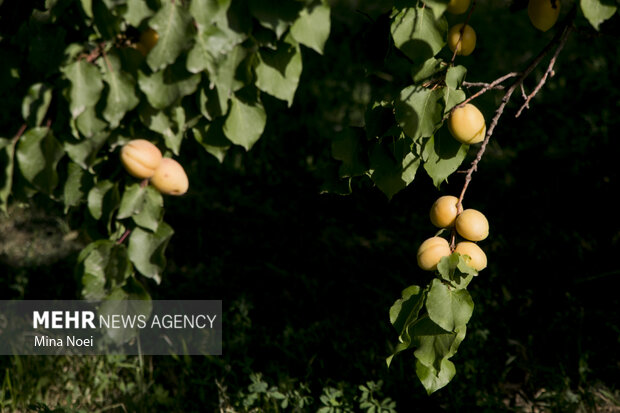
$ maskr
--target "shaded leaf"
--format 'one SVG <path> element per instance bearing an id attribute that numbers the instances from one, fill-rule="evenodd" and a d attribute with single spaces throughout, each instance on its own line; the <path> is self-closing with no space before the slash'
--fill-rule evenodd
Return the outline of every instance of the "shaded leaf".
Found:
<path id="1" fill-rule="evenodd" d="M 413 8 L 405 8 L 397 12 L 392 19 L 391 32 L 395 45 L 414 62 L 421 63 L 436 55 L 444 46 L 446 41 L 448 26 L 446 19 L 442 17 L 436 20 L 432 10 L 425 8 L 411 7 Z"/>
<path id="2" fill-rule="evenodd" d="M 58 163 L 64 154 L 63 148 L 55 138 L 49 128 L 43 127 L 37 127 L 30 130 L 20 137 L 16 153 L 16 156 L 21 173 L 25 179 L 40 190 L 50 195 L 58 183 L 58 175 L 56 169 Z"/>
<path id="3" fill-rule="evenodd" d="M 414 180 L 416 172 L 422 160 L 410 150 L 411 140 L 405 137 L 402 137 L 388 147 L 386 144 L 377 144 L 372 147 L 370 154 L 370 174 L 371 178 L 379 188 L 390 199 L 398 192 L 407 186 Z"/>
<path id="4" fill-rule="evenodd" d="M 424 168 L 433 181 L 434 185 L 438 188 L 451 174 L 455 172 L 462 163 L 466 156 L 469 146 L 461 143 L 457 141 L 443 128 L 425 142 L 423 152 Z"/>
<path id="5" fill-rule="evenodd" d="M 443 97 L 443 93 L 440 89 L 433 90 L 417 86 L 409 86 L 401 91 L 398 99 L 395 103 L 395 113 L 396 119 L 399 125 L 408 136 L 415 141 L 421 137 L 430 137 L 441 122 L 442 118 L 442 108 L 438 101 Z"/>
<path id="6" fill-rule="evenodd" d="M 12 191 L 12 185 L 14 164 L 15 146 L 12 140 L 4 138 L 0 138 L 0 210 L 7 213 L 8 199 Z"/>
<path id="7" fill-rule="evenodd" d="M 143 204 L 139 212 L 132 216 L 133 221 L 140 227 L 144 228 L 152 232 L 156 232 L 159 225 L 162 220 L 164 211 L 163 208 L 164 203 L 162 194 L 150 185 L 145 188 L 145 193 L 143 199 Z"/>
<path id="8" fill-rule="evenodd" d="M 146 277 L 154 280 L 158 285 L 161 281 L 161 274 L 165 268 L 166 262 L 164 251 L 169 241 L 173 234 L 172 228 L 164 222 L 160 222 L 156 232 L 152 233 L 139 227 L 135 228 L 130 235 L 128 251 L 130 260 L 138 271 Z"/>
<path id="9" fill-rule="evenodd" d="M 116 128 L 126 113 L 136 107 L 139 102 L 135 89 L 135 79 L 127 72 L 122 70 L 121 61 L 118 55 L 113 52 L 106 54 L 106 59 L 100 60 L 100 66 L 103 73 L 103 79 L 109 87 L 105 108 L 103 112 L 103 116 L 110 124 L 110 128 Z"/>
<path id="10" fill-rule="evenodd" d="M 265 49 L 261 49 L 258 55 L 258 63 L 256 67 L 256 86 L 263 91 L 275 97 L 288 102 L 288 106 L 291 106 L 299 81 L 302 70 L 302 59 L 299 45 L 289 35 L 283 42 L 279 42 L 277 50 Z"/>
<path id="11" fill-rule="evenodd" d="M 198 124 L 196 127 L 192 128 L 193 135 L 197 142 L 210 154 L 217 158 L 220 163 L 223 162 L 224 157 L 231 145 L 231 143 L 225 135 L 222 129 L 223 127 L 223 119 L 220 118 L 210 123 L 203 122 Z"/>
<path id="12" fill-rule="evenodd" d="M 42 83 L 37 83 L 30 86 L 27 93 L 22 102 L 22 115 L 27 124 L 31 126 L 40 126 L 44 119 L 52 99 L 52 89 L 48 86 Z"/>

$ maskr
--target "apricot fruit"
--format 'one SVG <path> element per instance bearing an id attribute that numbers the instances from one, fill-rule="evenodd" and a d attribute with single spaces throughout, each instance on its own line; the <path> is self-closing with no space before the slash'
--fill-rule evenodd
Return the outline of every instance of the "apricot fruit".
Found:
<path id="1" fill-rule="evenodd" d="M 439 237 L 433 237 L 424 241 L 420 246 L 417 253 L 417 261 L 420 268 L 426 271 L 436 271 L 437 265 L 442 258 L 451 254 L 451 250 L 448 242 L 446 239 Z"/>
<path id="2" fill-rule="evenodd" d="M 447 7 L 447 11 L 452 14 L 463 14 L 469 8 L 471 0 L 450 0 L 450 1 Z"/>
<path id="3" fill-rule="evenodd" d="M 439 228 L 444 228 L 451 227 L 454 225 L 458 212 L 457 210 L 458 198 L 450 195 L 446 195 L 437 199 L 432 206 L 430 212 L 430 219 L 433 225 Z"/>
<path id="4" fill-rule="evenodd" d="M 149 28 L 141 34 L 140 39 L 136 46 L 136 49 L 145 56 L 150 52 L 150 50 L 154 48 L 158 41 L 159 35 L 155 30 Z"/>
<path id="5" fill-rule="evenodd" d="M 120 154 L 122 164 L 128 173 L 136 178 L 143 179 L 152 177 L 162 161 L 162 156 L 161 152 L 155 145 L 148 141 L 143 139 L 135 139 L 124 145 Z"/>
<path id="6" fill-rule="evenodd" d="M 473 209 L 466 209 L 457 216 L 455 223 L 456 230 L 462 237 L 470 241 L 480 241 L 486 239 L 489 233 L 489 224 L 487 218 L 480 211 Z"/>
<path id="7" fill-rule="evenodd" d="M 150 182 L 159 192 L 169 195 L 181 195 L 187 192 L 189 185 L 188 178 L 182 166 L 177 161 L 170 158 L 163 158 L 160 163 L 153 176 L 151 177 Z"/>
<path id="8" fill-rule="evenodd" d="M 487 265 L 487 259 L 486 255 L 482 249 L 476 244 L 472 242 L 465 241 L 459 242 L 456 246 L 455 251 L 462 255 L 470 256 L 469 257 L 465 257 L 466 263 L 477 271 L 483 270 Z"/>
<path id="9" fill-rule="evenodd" d="M 448 120 L 448 128 L 453 137 L 458 141 L 465 144 L 472 144 L 481 142 L 484 140 L 486 133 L 486 126 L 483 114 L 473 105 L 469 103 L 461 107 L 458 107 L 452 111 Z"/>
<path id="10" fill-rule="evenodd" d="M 534 27 L 544 32 L 548 31 L 555 24 L 558 19 L 560 11 L 560 0 L 529 0 L 527 11 L 529 18 Z"/>
<path id="11" fill-rule="evenodd" d="M 447 41 L 449 47 L 452 52 L 456 51 L 456 55 L 468 56 L 474 51 L 476 43 L 476 34 L 474 30 L 471 26 L 461 23 L 453 26 L 449 31 Z M 461 36 L 461 28 L 463 28 L 462 38 Z M 459 38 L 461 38 L 460 44 L 459 42 Z"/>

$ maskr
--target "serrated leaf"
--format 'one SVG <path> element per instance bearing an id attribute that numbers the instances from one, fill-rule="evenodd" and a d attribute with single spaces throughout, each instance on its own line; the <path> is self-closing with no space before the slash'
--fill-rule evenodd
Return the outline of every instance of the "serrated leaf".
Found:
<path id="1" fill-rule="evenodd" d="M 302 9 L 297 19 L 291 28 L 291 35 L 296 41 L 314 50 L 320 54 L 323 54 L 324 46 L 330 32 L 331 27 L 330 16 L 330 9 L 328 5 L 322 3 L 315 6 L 311 9 L 306 8 Z"/>
<path id="2" fill-rule="evenodd" d="M 63 200 L 65 207 L 65 212 L 70 207 L 79 205 L 84 198 L 87 191 L 88 184 L 92 184 L 92 179 L 80 166 L 73 162 L 69 162 L 68 165 L 67 178 L 64 184 L 63 191 Z"/>
<path id="3" fill-rule="evenodd" d="M 100 66 L 103 73 L 103 79 L 109 87 L 108 91 L 105 108 L 103 112 L 103 116 L 110 124 L 110 128 L 116 128 L 124 117 L 125 113 L 135 108 L 139 102 L 135 89 L 135 80 L 129 73 L 123 70 L 119 56 L 114 51 L 107 54 L 106 59 L 100 60 Z"/>
<path id="4" fill-rule="evenodd" d="M 449 67 L 446 74 L 445 82 L 447 87 L 453 89 L 460 89 L 462 83 L 467 73 L 467 69 L 463 66 L 457 66 Z"/>
<path id="5" fill-rule="evenodd" d="M 185 120 L 185 113 L 183 106 L 179 105 L 167 110 L 156 110 L 147 105 L 143 105 L 140 109 L 139 115 L 142 123 L 150 129 L 163 135 L 166 147 L 173 151 L 174 155 L 178 155 L 184 132 Z"/>
<path id="6" fill-rule="evenodd" d="M 230 6 L 231 0 L 193 0 L 190 5 L 190 13 L 194 18 L 198 26 L 207 27 L 220 18 L 225 16 L 226 12 Z"/>
<path id="7" fill-rule="evenodd" d="M 474 303 L 467 290 L 463 289 L 455 290 L 446 285 L 440 280 L 436 278 L 432 281 L 425 305 L 427 311 L 431 320 L 446 331 L 456 331 L 457 328 L 464 327 L 470 319 L 473 312 Z"/>
<path id="8" fill-rule="evenodd" d="M 161 275 L 165 268 L 166 262 L 164 252 L 167 245 L 174 232 L 170 226 L 162 221 L 158 226 L 156 233 L 152 233 L 139 227 L 135 228 L 130 235 L 128 252 L 131 261 L 139 272 L 146 277 L 153 279 L 158 285 L 161 281 Z"/>
<path id="9" fill-rule="evenodd" d="M 399 125 L 408 136 L 415 141 L 421 137 L 428 137 L 432 135 L 441 122 L 443 112 L 439 101 L 443 96 L 443 92 L 439 89 L 433 90 L 417 86 L 409 86 L 401 91 L 398 99 L 395 103 L 395 113 L 396 119 Z"/>
<path id="10" fill-rule="evenodd" d="M 211 80 L 217 89 L 217 96 L 219 100 L 219 106 L 222 110 L 222 113 L 225 113 L 228 106 L 228 101 L 234 92 L 240 89 L 244 86 L 243 82 L 237 79 L 237 71 L 240 64 L 247 57 L 247 51 L 242 45 L 236 45 L 230 52 L 223 55 L 220 55 L 209 70 Z"/>
<path id="11" fill-rule="evenodd" d="M 369 167 L 368 162 L 368 151 L 366 138 L 363 130 L 359 129 L 348 128 L 335 139 L 332 141 L 331 148 L 332 157 L 342 163 L 339 169 L 339 177 L 350 177 L 365 174 Z"/>
<path id="12" fill-rule="evenodd" d="M 411 139 L 402 137 L 388 147 L 382 144 L 377 144 L 371 149 L 370 156 L 370 174 L 371 178 L 379 188 L 390 199 L 398 192 L 407 186 L 414 180 L 416 172 L 422 160 L 410 151 Z"/>
<path id="13" fill-rule="evenodd" d="M 243 147 L 248 151 L 260 137 L 264 130 L 266 123 L 266 114 L 261 101 L 250 103 L 245 102 L 233 95 L 231 102 L 230 111 L 223 126 L 223 132 L 230 141 Z"/>
<path id="14" fill-rule="evenodd" d="M 119 209 L 116 218 L 119 219 L 124 219 L 139 213 L 143 208 L 146 189 L 138 183 L 134 183 L 126 187 L 121 198 Z"/>
<path id="15" fill-rule="evenodd" d="M 231 143 L 224 134 L 222 129 L 223 127 L 223 119 L 219 118 L 210 123 L 200 123 L 194 128 L 192 128 L 193 135 L 196 140 L 207 152 L 215 157 L 220 163 L 223 162 L 224 157 L 231 145 Z"/>
<path id="16" fill-rule="evenodd" d="M 399 343 L 395 346 L 395 350 L 386 360 L 389 367 L 394 356 L 399 353 L 410 348 L 412 342 L 409 330 L 415 323 L 419 321 L 419 313 L 423 306 L 426 295 L 426 290 L 421 289 L 418 285 L 413 285 L 402 291 L 402 298 L 397 300 L 392 306 L 389 311 L 390 321 L 396 330 L 399 336 Z"/>
<path id="17" fill-rule="evenodd" d="M 189 45 L 192 40 L 194 28 L 191 15 L 179 2 L 164 1 L 160 10 L 149 21 L 149 26 L 158 33 L 159 37 L 156 45 L 148 54 L 147 59 L 147 63 L 153 71 L 157 71 L 173 63 L 177 58 Z"/>
<path id="18" fill-rule="evenodd" d="M 138 82 L 140 89 L 144 92 L 150 105 L 156 109 L 164 109 L 177 103 L 183 97 L 195 92 L 200 82 L 200 75 L 186 72 L 184 68 L 179 65 L 175 65 L 164 70 L 148 75 L 141 71 L 138 72 Z"/>
<path id="19" fill-rule="evenodd" d="M 439 59 L 432 57 L 422 63 L 417 65 L 414 65 L 412 69 L 412 78 L 414 83 L 417 84 L 429 78 L 445 69 L 446 63 Z"/>
<path id="20" fill-rule="evenodd" d="M 436 55 L 444 46 L 446 41 L 448 26 L 445 16 L 436 20 L 432 10 L 425 8 L 412 7 L 402 9 L 395 14 L 392 19 L 391 30 L 392 37 L 397 48 L 398 48 L 414 62 L 423 62 Z"/>
<path id="21" fill-rule="evenodd" d="M 143 0 L 127 0 L 127 6 L 124 15 L 125 20 L 133 27 L 139 27 L 143 20 L 153 15 L 155 13 L 148 7 L 148 3 Z"/>
<path id="22" fill-rule="evenodd" d="M 442 257 L 437 266 L 437 269 L 442 279 L 450 283 L 450 285 L 456 289 L 462 289 L 467 287 L 471 281 L 478 273 L 477 271 L 468 265 L 464 258 L 460 254 L 456 252 L 446 257 Z"/>
<path id="23" fill-rule="evenodd" d="M 86 138 L 90 138 L 97 134 L 101 132 L 108 126 L 106 122 L 98 118 L 95 107 L 87 107 L 77 118 L 75 121 L 76 126 L 79 132 Z"/>
<path id="24" fill-rule="evenodd" d="M 103 221 L 109 229 L 110 225 L 114 211 L 119 207 L 120 197 L 117 184 L 108 180 L 104 180 L 97 183 L 89 192 L 87 198 L 87 203 L 90 214 L 94 219 Z"/>
<path id="25" fill-rule="evenodd" d="M 450 112 L 453 107 L 461 103 L 466 100 L 466 96 L 465 92 L 461 90 L 457 90 L 446 87 L 443 90 L 444 115 Z"/>
<path id="26" fill-rule="evenodd" d="M 612 17 L 616 13 L 618 6 L 611 1 L 599 0 L 580 0 L 581 9 L 584 15 L 595 29 L 599 31 L 600 24 Z"/>
<path id="27" fill-rule="evenodd" d="M 451 174 L 455 172 L 462 163 L 466 156 L 469 146 L 461 143 L 457 141 L 444 130 L 441 130 L 425 142 L 423 152 L 424 168 L 433 181 L 434 185 L 438 188 Z"/>
<path id="28" fill-rule="evenodd" d="M 93 166 L 97 159 L 97 153 L 105 143 L 109 136 L 108 130 L 95 135 L 91 138 L 76 142 L 66 140 L 63 144 L 64 148 L 71 160 L 79 165 L 84 169 L 88 169 Z"/>
<path id="29" fill-rule="evenodd" d="M 12 186 L 15 151 L 15 146 L 12 140 L 4 138 L 0 138 L 0 165 L 2 166 L 0 169 L 0 211 L 7 212 L 8 198 L 12 191 Z"/>
<path id="30" fill-rule="evenodd" d="M 258 55 L 258 63 L 256 67 L 256 86 L 261 90 L 279 99 L 286 101 L 290 107 L 292 103 L 302 70 L 302 58 L 299 45 L 288 35 L 283 42 L 279 42 L 277 50 L 261 49 Z"/>
<path id="31" fill-rule="evenodd" d="M 94 106 L 100 98 L 103 87 L 103 83 L 101 74 L 98 68 L 93 64 L 89 63 L 84 59 L 80 59 L 70 64 L 62 69 L 65 75 L 71 84 L 67 96 L 69 103 L 69 107 L 73 118 L 76 118 L 88 107 Z"/>
<path id="32" fill-rule="evenodd" d="M 54 137 L 50 129 L 46 127 L 37 127 L 30 130 L 20 137 L 16 153 L 16 156 L 20 170 L 25 179 L 40 190 L 50 195 L 58 183 L 58 175 L 56 169 L 58 163 L 64 154 L 63 148 Z"/>
<path id="33" fill-rule="evenodd" d="M 22 102 L 22 115 L 27 124 L 31 126 L 40 126 L 44 119 L 52 99 L 52 89 L 43 83 L 37 83 L 30 86 L 27 93 Z"/>
<path id="34" fill-rule="evenodd" d="M 125 279 L 131 275 L 132 271 L 132 267 L 128 257 L 127 250 L 125 246 L 109 240 L 98 240 L 88 245 L 80 254 L 78 258 L 78 273 L 81 277 L 82 285 L 82 296 L 88 300 L 100 300 L 104 298 L 106 294 L 106 289 L 123 283 Z"/>
<path id="35" fill-rule="evenodd" d="M 150 185 L 145 188 L 145 195 L 143 198 L 143 204 L 139 213 L 132 216 L 133 221 L 139 226 L 152 232 L 156 232 L 159 225 L 162 220 L 164 211 L 163 208 L 164 203 L 162 194 Z"/>

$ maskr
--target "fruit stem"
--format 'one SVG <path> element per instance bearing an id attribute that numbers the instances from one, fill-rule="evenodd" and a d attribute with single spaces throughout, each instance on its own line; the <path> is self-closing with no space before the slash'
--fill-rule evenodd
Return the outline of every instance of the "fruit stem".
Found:
<path id="1" fill-rule="evenodd" d="M 126 238 L 130 235 L 131 231 L 130 229 L 126 229 L 124 233 L 122 235 L 117 241 L 116 243 L 120 245 L 121 244 L 125 241 Z"/>

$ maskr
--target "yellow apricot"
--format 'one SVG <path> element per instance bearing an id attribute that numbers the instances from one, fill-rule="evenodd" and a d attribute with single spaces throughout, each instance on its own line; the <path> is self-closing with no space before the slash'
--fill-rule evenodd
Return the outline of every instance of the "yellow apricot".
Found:
<path id="1" fill-rule="evenodd" d="M 140 39 L 135 48 L 145 56 L 150 52 L 150 50 L 154 48 L 157 43 L 159 38 L 158 33 L 154 30 L 149 28 L 141 34 Z"/>
<path id="2" fill-rule="evenodd" d="M 456 246 L 455 251 L 462 255 L 466 255 L 470 258 L 465 257 L 465 259 L 469 265 L 477 271 L 483 270 L 487 265 L 487 259 L 486 255 L 482 249 L 476 244 L 472 242 L 465 241 L 459 242 Z"/>
<path id="3" fill-rule="evenodd" d="M 447 40 L 449 48 L 453 53 L 456 49 L 456 54 L 459 55 L 467 56 L 474 51 L 476 43 L 476 34 L 474 30 L 471 26 L 460 23 L 453 26 L 449 31 Z M 463 32 L 461 38 L 461 29 L 464 25 Z M 459 38 L 461 39 L 459 44 Z"/>
<path id="4" fill-rule="evenodd" d="M 531 22 L 536 28 L 544 32 L 550 29 L 556 22 L 559 16 L 560 10 L 560 0 L 529 0 L 527 12 Z"/>
<path id="5" fill-rule="evenodd" d="M 420 268 L 426 271 L 435 271 L 439 262 L 444 256 L 449 256 L 451 253 L 450 247 L 446 239 L 439 237 L 433 237 L 424 241 L 420 246 L 417 253 L 417 261 Z"/>
<path id="6" fill-rule="evenodd" d="M 448 128 L 453 137 L 458 141 L 465 144 L 471 144 L 478 143 L 484 140 L 486 133 L 486 128 L 484 116 L 474 105 L 468 103 L 468 104 L 457 108 L 452 111 L 448 120 Z"/>
<path id="7" fill-rule="evenodd" d="M 450 0 L 450 1 L 447 7 L 447 11 L 452 14 L 461 14 L 465 12 L 469 8 L 471 0 Z"/>
<path id="8" fill-rule="evenodd" d="M 458 233 L 464 238 L 471 241 L 480 241 L 486 239 L 489 233 L 489 224 L 487 218 L 480 212 L 474 209 L 466 209 L 458 215 L 455 222 L 455 226 Z"/>
<path id="9" fill-rule="evenodd" d="M 182 166 L 177 161 L 170 158 L 163 158 L 159 166 L 150 180 L 150 183 L 159 191 L 164 194 L 171 195 L 181 195 L 188 191 L 189 183 L 188 178 Z"/>
<path id="10" fill-rule="evenodd" d="M 122 164 L 128 173 L 137 178 L 142 179 L 149 178 L 154 175 L 155 171 L 162 160 L 162 155 L 160 151 L 155 145 L 148 141 L 143 139 L 135 139 L 124 145 L 120 155 Z"/>
<path id="11" fill-rule="evenodd" d="M 453 226 L 455 222 L 458 213 L 457 211 L 458 197 L 447 195 L 437 199 L 432 206 L 430 212 L 430 219 L 433 225 L 439 228 L 445 228 Z"/>

